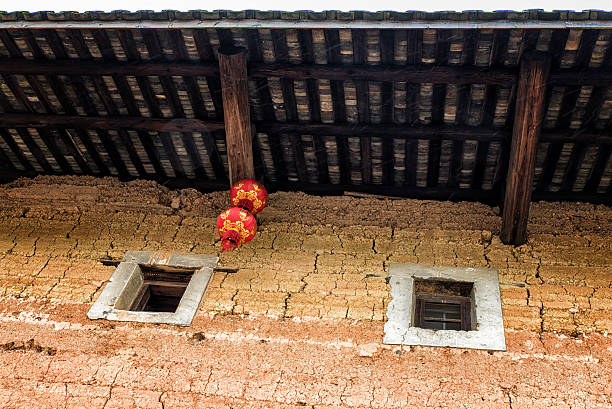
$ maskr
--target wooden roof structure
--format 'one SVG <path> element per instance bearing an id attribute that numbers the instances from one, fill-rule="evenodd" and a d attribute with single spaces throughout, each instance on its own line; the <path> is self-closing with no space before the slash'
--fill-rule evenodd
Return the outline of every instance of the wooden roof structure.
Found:
<path id="1" fill-rule="evenodd" d="M 33 174 L 113 175 L 123 179 L 151 179 L 172 187 L 193 187 L 202 190 L 227 189 L 236 155 L 231 147 L 247 133 L 253 151 L 247 155 L 256 175 L 271 190 L 296 190 L 324 194 L 354 191 L 395 196 L 504 203 L 521 196 L 516 206 L 532 200 L 565 200 L 612 204 L 612 13 L 597 11 L 548 13 L 536 10 L 521 12 L 423 13 L 204 11 L 174 12 L 0 13 L 0 181 Z M 225 102 L 236 75 L 219 68 L 225 54 L 245 56 L 244 96 Z M 522 211 L 506 205 L 509 225 Z M 231 62 L 229 72 L 242 62 Z"/>

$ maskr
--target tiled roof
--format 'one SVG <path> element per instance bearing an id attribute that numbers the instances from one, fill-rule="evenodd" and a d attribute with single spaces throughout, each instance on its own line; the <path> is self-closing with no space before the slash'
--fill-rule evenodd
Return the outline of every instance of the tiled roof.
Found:
<path id="1" fill-rule="evenodd" d="M 517 11 L 504 10 L 496 11 L 481 11 L 477 10 L 461 11 L 441 11 L 437 12 L 411 11 L 400 12 L 396 11 L 337 11 L 333 10 L 320 12 L 304 10 L 296 11 L 281 11 L 245 10 L 241 11 L 221 10 L 210 11 L 200 10 L 181 11 L 175 10 L 154 11 L 148 10 L 142 10 L 133 12 L 125 10 L 117 10 L 108 12 L 98 11 L 76 12 L 72 11 L 56 12 L 47 11 L 29 12 L 0 12 L 0 21 L 131 21 L 148 20 L 152 21 L 233 20 L 255 19 L 260 20 L 279 20 L 336 21 L 342 22 L 353 21 L 466 21 L 483 22 L 499 20 L 514 21 L 567 21 L 571 22 L 590 21 L 612 21 L 612 11 L 592 10 L 577 11 L 565 10 L 546 11 L 538 9 L 533 10 Z"/>
<path id="2" fill-rule="evenodd" d="M 245 47 L 250 68 L 281 70 L 249 78 L 249 94 L 255 130 L 256 171 L 271 186 L 313 186 L 322 190 L 340 185 L 358 190 L 368 186 L 377 192 L 396 195 L 447 189 L 457 198 L 497 197 L 504 180 L 509 137 L 512 127 L 517 73 L 521 54 L 528 48 L 548 53 L 552 60 L 552 75 L 563 73 L 572 82 L 557 81 L 548 87 L 542 137 L 537 154 L 534 187 L 537 194 L 580 200 L 581 194 L 595 195 L 609 202 L 612 189 L 611 131 L 612 127 L 612 29 L 414 29 L 286 28 L 278 29 L 245 27 L 203 28 L 57 28 L 51 29 L 22 28 L 0 29 L 0 58 L 7 62 L 0 78 L 0 112 L 13 115 L 26 114 L 97 118 L 112 117 L 153 118 L 150 123 L 178 119 L 217 124 L 206 132 L 165 128 L 159 132 L 143 128 L 80 128 L 75 124 L 33 128 L 22 125 L 0 127 L 0 154 L 14 169 L 45 173 L 109 174 L 128 178 L 176 178 L 195 183 L 204 181 L 224 183 L 227 179 L 227 158 L 216 51 L 223 42 Z M 287 18 L 300 14 L 310 19 L 386 18 L 482 18 L 591 18 L 596 12 L 553 12 L 380 13 L 219 11 L 197 12 L 30 13 L 7 13 L 4 18 L 122 19 L 237 18 Z M 9 63 L 91 67 L 102 62 L 102 71 L 71 74 L 60 70 L 45 76 L 5 70 Z M 431 79 L 435 70 L 503 73 L 503 82 L 477 76 L 465 81 Z M 136 73 L 103 70 L 111 66 L 122 68 L 167 65 L 187 67 L 208 67 L 208 71 Z M 333 67 L 341 73 L 334 77 L 289 75 L 282 69 L 307 69 Z M 425 73 L 420 79 L 404 79 L 388 73 L 415 68 Z M 354 76 L 353 69 L 387 73 L 386 78 Z M 586 70 L 598 75 L 603 81 L 575 82 Z M 428 129 L 429 135 L 406 135 L 406 129 Z M 597 141 L 580 138 L 589 132 L 603 137 Z"/>

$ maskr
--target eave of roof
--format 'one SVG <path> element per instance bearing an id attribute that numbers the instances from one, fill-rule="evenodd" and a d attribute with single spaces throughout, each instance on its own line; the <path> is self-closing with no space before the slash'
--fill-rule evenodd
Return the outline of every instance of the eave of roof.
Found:
<path id="1" fill-rule="evenodd" d="M 133 12 L 124 10 L 105 12 L 100 11 L 74 12 L 70 11 L 60 12 L 41 11 L 37 12 L 0 12 L 0 28 L 179 28 L 372 28 L 430 28 L 434 29 L 475 28 L 612 28 L 612 11 L 593 10 L 577 11 L 544 11 L 539 9 L 522 11 L 446 11 L 434 12 L 412 11 L 401 12 L 393 11 L 379 11 L 375 12 L 361 11 L 269 11 L 251 10 L 235 11 L 225 10 L 207 11 L 199 10 L 185 11 L 167 10 L 159 12 L 146 10 Z"/>

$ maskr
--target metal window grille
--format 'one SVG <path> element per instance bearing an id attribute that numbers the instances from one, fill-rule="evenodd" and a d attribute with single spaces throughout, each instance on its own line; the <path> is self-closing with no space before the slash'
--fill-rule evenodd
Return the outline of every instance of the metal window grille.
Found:
<path id="1" fill-rule="evenodd" d="M 414 326 L 422 328 L 437 330 L 455 330 L 468 331 L 472 330 L 471 323 L 471 299 L 467 297 L 456 296 L 418 295 L 416 297 Z"/>

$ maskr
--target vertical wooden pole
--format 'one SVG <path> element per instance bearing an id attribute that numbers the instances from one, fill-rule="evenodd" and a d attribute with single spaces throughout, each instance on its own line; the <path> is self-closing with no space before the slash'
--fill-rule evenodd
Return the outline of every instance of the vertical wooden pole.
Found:
<path id="1" fill-rule="evenodd" d="M 522 57 L 518 82 L 515 115 L 513 129 L 509 164 L 506 182 L 501 235 L 501 240 L 506 244 L 520 245 L 526 241 L 527 226 L 534 174 L 536 154 L 544 112 L 546 85 L 550 62 L 543 53 L 533 52 Z"/>
<path id="2" fill-rule="evenodd" d="M 221 47 L 218 53 L 225 127 L 230 183 L 232 184 L 242 179 L 255 177 L 253 160 L 252 133 L 248 95 L 248 88 L 246 50 L 241 47 Z"/>

